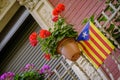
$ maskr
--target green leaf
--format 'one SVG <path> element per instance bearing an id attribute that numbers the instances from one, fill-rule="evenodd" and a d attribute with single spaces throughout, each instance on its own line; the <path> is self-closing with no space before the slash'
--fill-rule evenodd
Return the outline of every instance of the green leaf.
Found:
<path id="1" fill-rule="evenodd" d="M 82 21 L 82 25 L 84 25 L 89 21 L 88 18 L 86 18 Z"/>
<path id="2" fill-rule="evenodd" d="M 52 29 L 50 27 L 49 29 L 50 33 Z"/>
<path id="3" fill-rule="evenodd" d="M 115 27 L 114 24 L 110 24 L 110 27 L 106 30 L 110 33 L 112 33 Z"/>
<path id="4" fill-rule="evenodd" d="M 117 1 L 120 3 L 120 0 Z"/>
<path id="5" fill-rule="evenodd" d="M 98 19 L 99 22 L 103 21 L 107 21 L 107 18 L 103 16 Z"/>
<path id="6" fill-rule="evenodd" d="M 93 24 L 94 22 L 94 16 L 93 14 L 90 18 L 90 20 Z"/>
<path id="7" fill-rule="evenodd" d="M 17 73 L 14 77 L 14 80 L 21 80 L 22 77 L 18 74 Z"/>

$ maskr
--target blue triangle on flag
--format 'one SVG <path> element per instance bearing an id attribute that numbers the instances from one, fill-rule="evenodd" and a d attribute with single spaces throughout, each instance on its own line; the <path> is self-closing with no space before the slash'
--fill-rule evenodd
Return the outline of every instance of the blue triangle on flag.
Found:
<path id="1" fill-rule="evenodd" d="M 90 23 L 88 22 L 85 26 L 80 34 L 77 39 L 77 41 L 80 41 L 89 40 L 89 33 Z"/>

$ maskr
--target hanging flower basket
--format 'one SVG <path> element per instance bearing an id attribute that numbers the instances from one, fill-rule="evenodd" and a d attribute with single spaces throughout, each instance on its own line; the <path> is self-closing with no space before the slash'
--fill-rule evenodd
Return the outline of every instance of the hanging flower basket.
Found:
<path id="1" fill-rule="evenodd" d="M 52 13 L 53 15 L 52 21 L 54 22 L 54 26 L 52 30 L 51 28 L 48 30 L 41 29 L 39 33 L 38 34 L 35 32 L 32 33 L 29 38 L 30 42 L 32 46 L 36 46 L 39 41 L 41 48 L 41 49 L 44 53 L 45 51 L 45 57 L 47 60 L 51 60 L 50 59 L 52 56 L 53 58 L 61 56 L 61 54 L 65 56 L 68 59 L 74 61 L 78 59 L 80 55 L 80 50 L 79 50 L 77 45 L 75 41 L 76 38 L 77 40 L 78 35 L 77 31 L 74 30 L 76 29 L 74 29 L 72 24 L 70 24 L 66 23 L 64 18 L 62 18 L 59 14 L 63 11 L 65 10 L 65 6 L 62 4 L 58 4 L 55 8 Z M 72 45 L 72 43 L 73 43 L 75 44 Z M 68 44 L 69 42 L 70 44 Z M 71 39 L 72 38 L 74 39 Z M 67 47 L 69 48 L 66 48 Z"/>
<path id="2" fill-rule="evenodd" d="M 64 55 L 66 58 L 72 61 L 76 61 L 80 56 L 80 51 L 76 42 L 74 39 L 75 38 L 64 38 L 64 39 L 60 41 L 57 47 L 57 53 Z"/>

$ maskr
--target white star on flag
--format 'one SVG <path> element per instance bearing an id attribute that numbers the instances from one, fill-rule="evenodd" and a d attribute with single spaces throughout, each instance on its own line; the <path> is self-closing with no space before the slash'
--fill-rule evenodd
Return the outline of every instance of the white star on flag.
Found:
<path id="1" fill-rule="evenodd" d="M 84 37 L 88 36 L 87 32 L 83 32 L 82 35 L 83 38 L 86 38 Z"/>

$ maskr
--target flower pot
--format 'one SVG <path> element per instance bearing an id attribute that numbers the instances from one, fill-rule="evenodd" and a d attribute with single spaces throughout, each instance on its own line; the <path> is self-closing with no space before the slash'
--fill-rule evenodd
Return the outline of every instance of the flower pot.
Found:
<path id="1" fill-rule="evenodd" d="M 81 53 L 79 49 L 76 41 L 72 38 L 66 38 L 62 40 L 61 40 L 58 45 L 57 48 L 57 53 L 59 53 L 63 55 L 68 59 L 72 61 L 76 61 L 80 56 L 80 52 Z"/>

